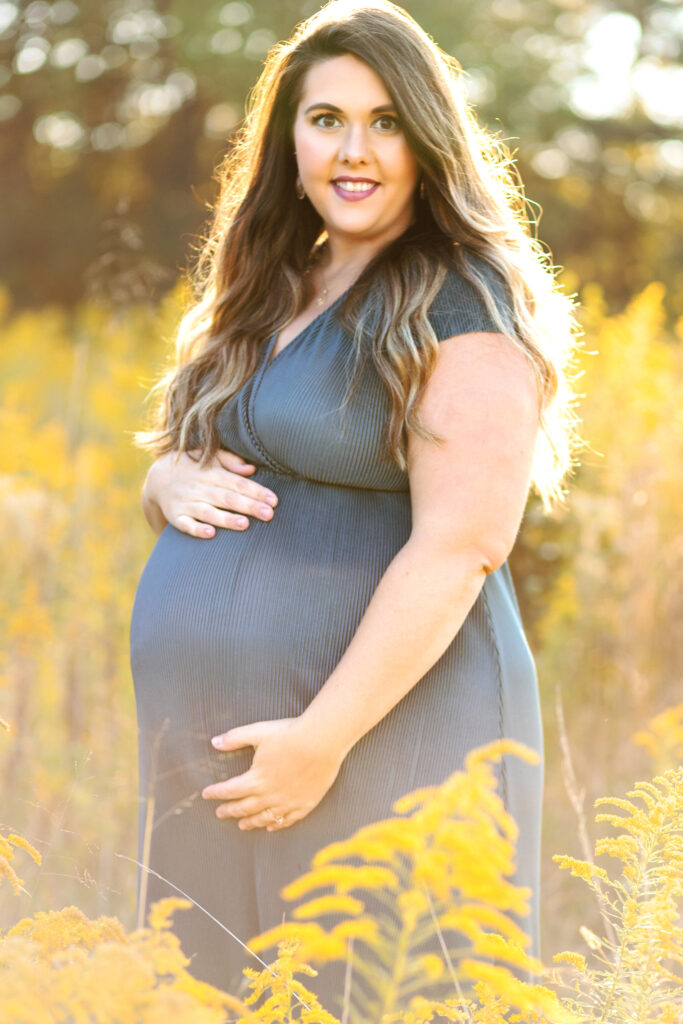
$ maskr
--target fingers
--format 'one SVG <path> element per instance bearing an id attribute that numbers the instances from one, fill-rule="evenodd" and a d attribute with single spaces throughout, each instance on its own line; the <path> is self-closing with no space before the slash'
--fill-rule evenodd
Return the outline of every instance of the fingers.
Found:
<path id="1" fill-rule="evenodd" d="M 228 474 L 227 484 L 224 480 L 226 474 L 222 474 L 223 478 L 217 481 L 230 491 L 240 494 L 257 502 L 268 504 L 274 507 L 277 503 L 277 496 L 269 489 L 260 484 L 255 480 L 245 478 L 245 474 L 255 471 L 255 466 L 247 463 L 239 456 L 234 453 L 219 448 L 215 457 L 216 462 L 222 470 L 227 470 Z"/>
<path id="2" fill-rule="evenodd" d="M 265 488 L 252 483 L 252 487 L 258 486 L 258 491 L 246 491 L 236 487 L 214 487 L 207 495 L 207 499 L 211 505 L 219 509 L 223 509 L 268 521 L 272 518 L 274 506 L 277 502 L 277 498 Z"/>
<path id="3" fill-rule="evenodd" d="M 222 449 L 218 449 L 215 456 L 222 466 L 232 472 L 247 475 L 253 473 L 256 467 L 249 463 L 236 453 Z"/>
<path id="4" fill-rule="evenodd" d="M 257 504 L 250 503 L 248 499 L 232 500 L 228 497 L 223 497 L 215 500 L 222 502 L 219 508 L 210 498 L 206 500 L 202 499 L 185 502 L 184 511 L 195 519 L 213 526 L 219 526 L 223 529 L 246 529 L 249 524 L 248 515 L 265 522 L 269 522 L 273 514 L 271 508 Z"/>
<path id="5" fill-rule="evenodd" d="M 205 521 L 199 521 L 186 514 L 179 514 L 169 520 L 177 529 L 200 539 L 212 538 L 216 531 L 215 526 Z M 243 531 L 249 524 L 246 518 L 225 513 L 216 515 L 212 512 L 205 518 L 222 519 L 216 525 L 228 529 Z"/>
<path id="6" fill-rule="evenodd" d="M 236 800 L 222 804 L 216 809 L 215 813 L 218 818 L 238 818 L 257 817 L 266 812 L 263 806 L 263 799 L 255 796 L 240 800 Z M 270 818 L 270 822 L 274 819 Z"/>
<path id="7" fill-rule="evenodd" d="M 242 818 L 239 822 L 239 828 L 243 830 L 250 830 L 258 828 L 265 828 L 270 832 L 281 830 L 290 827 L 298 819 L 291 814 L 279 814 L 276 810 L 271 813 L 271 809 L 266 808 L 265 810 L 247 817 Z"/>
<path id="8" fill-rule="evenodd" d="M 269 832 L 281 830 L 290 826 L 297 820 L 293 813 L 285 814 L 271 808 L 266 808 L 252 813 L 245 812 L 221 815 L 221 817 L 239 817 L 238 826 L 241 830 L 250 830 L 258 828 L 264 828 Z"/>
<path id="9" fill-rule="evenodd" d="M 239 819 L 238 823 L 239 829 L 248 830 L 256 828 L 265 828 L 269 831 L 274 831 L 285 828 L 294 823 L 295 818 L 290 814 L 284 814 L 263 805 L 263 797 L 251 796 L 219 805 L 215 812 L 216 817 L 220 819 Z"/>
<path id="10" fill-rule="evenodd" d="M 220 799 L 234 802 L 252 799 L 257 800 L 259 806 L 263 807 L 263 797 L 258 794 L 258 777 L 249 770 L 241 775 L 216 783 L 206 786 L 202 791 L 202 797 L 206 799 Z"/>
<path id="11" fill-rule="evenodd" d="M 249 476 L 257 468 L 235 453 L 219 449 L 205 467 L 197 464 L 202 452 L 195 450 L 179 454 L 174 453 L 174 467 L 166 473 L 157 490 L 156 500 L 165 519 L 177 529 L 200 539 L 213 538 L 218 528 L 240 531 L 247 529 L 252 517 L 267 522 L 272 519 L 278 502 L 277 495 Z"/>
<path id="12" fill-rule="evenodd" d="M 221 488 L 213 488 L 206 501 L 195 501 L 186 503 L 187 512 L 171 515 L 169 521 L 178 529 L 199 538 L 214 537 L 216 528 L 244 531 L 249 525 L 248 515 L 268 523 L 274 516 L 273 506 Z"/>
<path id="13" fill-rule="evenodd" d="M 235 778 L 206 787 L 202 792 L 203 799 L 224 799 L 233 796 L 228 802 L 220 804 L 216 809 L 215 814 L 219 819 L 238 819 L 239 829 L 246 830 L 265 827 L 268 831 L 274 831 L 291 826 L 300 816 L 295 810 L 286 812 L 264 805 L 264 796 L 253 793 L 249 794 L 248 790 L 253 788 L 246 775 L 239 777 L 240 789 L 236 791 Z"/>

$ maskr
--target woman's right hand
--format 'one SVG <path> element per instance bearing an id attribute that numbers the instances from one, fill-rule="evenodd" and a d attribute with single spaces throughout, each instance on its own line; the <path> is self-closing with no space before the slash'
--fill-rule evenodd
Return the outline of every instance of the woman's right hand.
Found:
<path id="1" fill-rule="evenodd" d="M 143 511 L 152 528 L 159 534 L 168 522 L 179 530 L 196 537 L 206 539 L 215 536 L 216 527 L 241 531 L 249 527 L 248 515 L 266 521 L 272 518 L 277 495 L 248 476 L 256 469 L 235 453 L 220 449 L 203 468 L 187 453 L 167 452 L 153 463 L 147 475 L 142 492 Z M 200 452 L 196 451 L 191 454 L 199 458 Z"/>

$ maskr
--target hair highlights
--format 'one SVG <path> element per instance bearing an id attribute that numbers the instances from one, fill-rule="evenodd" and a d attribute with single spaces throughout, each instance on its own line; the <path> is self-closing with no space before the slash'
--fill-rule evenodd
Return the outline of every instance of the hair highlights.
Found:
<path id="1" fill-rule="evenodd" d="M 479 123 L 463 94 L 459 61 L 443 52 L 403 9 L 385 0 L 360 4 L 334 0 L 296 28 L 291 39 L 272 48 L 248 103 L 246 116 L 217 173 L 219 188 L 210 231 L 200 251 L 193 277 L 196 298 L 178 327 L 176 365 L 153 389 L 158 402 L 151 430 L 137 434 L 138 443 L 158 455 L 172 449 L 201 449 L 204 462 L 220 447 L 215 424 L 218 411 L 253 372 L 263 344 L 310 301 L 309 278 L 304 273 L 323 230 L 321 219 L 309 201 L 294 201 L 297 170 L 292 141 L 293 123 L 306 72 L 318 62 L 348 53 L 367 63 L 383 80 L 394 102 L 408 143 L 420 167 L 425 199 L 416 198 L 414 223 L 369 263 L 340 308 L 343 321 L 353 335 L 357 352 L 370 352 L 392 402 L 386 438 L 392 456 L 404 468 L 406 427 L 432 438 L 420 422 L 419 403 L 439 350 L 426 314 L 450 266 L 454 266 L 477 287 L 500 330 L 532 361 L 538 383 L 541 431 L 532 481 L 547 510 L 564 495 L 563 485 L 577 443 L 569 371 L 578 332 L 572 301 L 557 285 L 545 251 L 532 235 L 521 184 L 506 146 Z M 503 324 L 485 280 L 468 253 L 478 256 L 501 276 L 510 297 L 514 334 Z"/>

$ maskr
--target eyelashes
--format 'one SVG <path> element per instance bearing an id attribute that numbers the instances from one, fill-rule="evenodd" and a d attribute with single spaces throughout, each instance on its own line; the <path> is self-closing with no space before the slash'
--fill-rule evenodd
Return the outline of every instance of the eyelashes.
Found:
<path id="1" fill-rule="evenodd" d="M 332 128 L 338 126 L 335 124 L 323 124 L 322 120 L 326 118 L 331 118 L 338 124 L 340 119 L 334 114 L 330 112 L 325 112 L 313 116 L 311 119 L 311 124 L 324 128 Z M 398 119 L 395 115 L 387 114 L 381 114 L 374 123 L 385 121 L 391 121 L 390 129 L 381 129 L 382 132 L 394 131 L 400 128 L 400 123 Z"/>

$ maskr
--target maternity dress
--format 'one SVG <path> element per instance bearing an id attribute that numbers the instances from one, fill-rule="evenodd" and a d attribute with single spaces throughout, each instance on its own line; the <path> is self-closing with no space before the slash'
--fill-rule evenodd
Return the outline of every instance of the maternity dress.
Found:
<path id="1" fill-rule="evenodd" d="M 150 867 L 183 890 L 244 941 L 289 918 L 296 904 L 278 896 L 282 886 L 306 871 L 316 850 L 392 813 L 392 803 L 407 791 L 441 782 L 461 766 L 469 749 L 507 735 L 543 752 L 537 682 L 507 563 L 486 577 L 481 592 L 450 646 L 423 678 L 350 750 L 331 789 L 308 816 L 283 831 L 240 831 L 235 820 L 215 817 L 218 801 L 201 798 L 203 787 L 248 770 L 253 748 L 227 753 L 213 750 L 209 738 L 240 724 L 299 715 L 326 681 L 348 645 L 382 575 L 411 532 L 409 478 L 383 453 L 382 438 L 389 407 L 385 386 L 369 359 L 350 398 L 345 396 L 352 341 L 338 319 L 342 295 L 271 359 L 277 335 L 266 342 L 254 374 L 218 414 L 222 444 L 258 467 L 254 478 L 280 498 L 272 522 L 252 521 L 244 533 L 219 528 L 212 540 L 200 540 L 167 525 L 157 540 L 139 581 L 131 622 L 131 659 L 139 724 L 140 860 L 148 826 Z M 510 756 L 500 770 L 500 790 L 520 829 L 516 882 L 534 890 L 532 914 L 524 923 L 538 954 L 538 905 L 542 764 L 532 767 Z M 243 965 L 258 966 L 220 927 L 195 907 L 174 913 L 174 926 L 196 977 L 236 993 Z M 451 269 L 428 314 L 438 340 L 469 332 L 497 330 L 476 290 L 457 270 Z M 309 982 L 331 1012 L 340 1012 L 332 987 L 331 967 Z M 487 276 L 501 312 L 510 324 L 510 309 L 500 277 L 475 256 Z M 178 893 L 170 886 L 149 875 L 146 904 Z"/>

